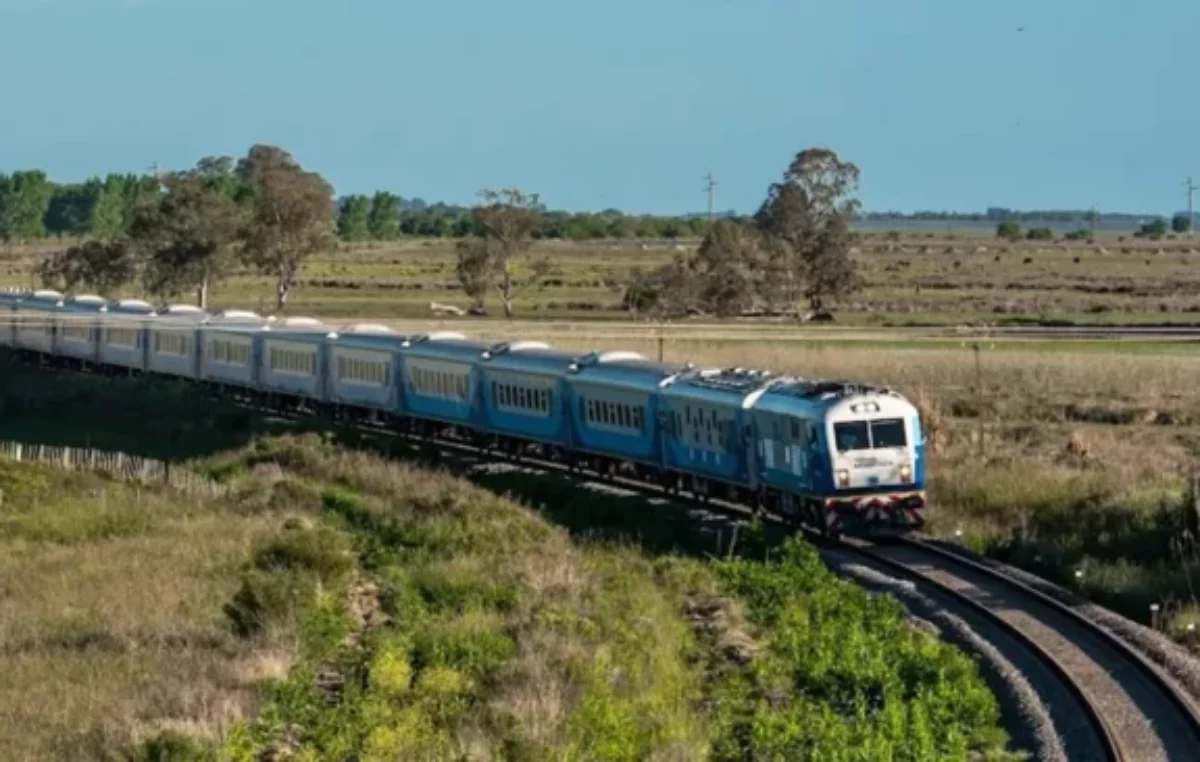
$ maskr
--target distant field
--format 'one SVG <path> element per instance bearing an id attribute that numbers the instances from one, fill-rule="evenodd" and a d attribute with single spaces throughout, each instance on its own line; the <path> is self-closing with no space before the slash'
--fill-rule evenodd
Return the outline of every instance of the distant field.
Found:
<path id="1" fill-rule="evenodd" d="M 854 252 L 865 281 L 864 289 L 842 302 L 837 313 L 838 324 L 865 327 L 1066 321 L 1077 323 L 1200 323 L 1200 278 L 1195 271 L 1200 258 L 1200 240 L 1170 239 L 1152 242 L 1106 232 L 1095 242 L 1002 242 L 988 232 L 932 231 L 921 233 L 866 232 Z M 431 302 L 469 307 L 454 276 L 454 241 L 433 239 L 357 245 L 309 262 L 289 309 L 291 313 L 341 318 L 406 319 L 429 317 Z M 533 320 L 629 320 L 620 305 L 624 285 L 634 267 L 653 268 L 698 246 L 698 240 L 671 243 L 616 241 L 542 243 L 535 250 L 551 258 L 555 266 L 547 278 L 517 299 L 518 315 Z M 240 274 L 213 289 L 214 305 L 272 309 L 273 288 L 267 279 Z M 29 286 L 33 264 L 56 246 L 0 248 L 0 286 Z M 493 314 L 499 314 L 499 301 L 488 304 Z"/>

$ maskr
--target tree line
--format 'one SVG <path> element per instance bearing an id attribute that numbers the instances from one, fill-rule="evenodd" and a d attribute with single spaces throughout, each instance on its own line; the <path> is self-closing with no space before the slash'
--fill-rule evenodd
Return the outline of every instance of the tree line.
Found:
<path id="1" fill-rule="evenodd" d="M 190 170 L 164 173 L 137 187 L 138 191 L 122 208 L 122 223 L 108 228 L 92 228 L 90 239 L 41 261 L 37 271 L 44 284 L 72 292 L 82 286 L 108 296 L 130 283 L 140 281 L 145 290 L 165 298 L 193 290 L 199 307 L 207 308 L 211 286 L 241 265 L 274 278 L 277 308 L 284 308 L 306 258 L 333 248 L 337 213 L 331 186 L 319 174 L 304 169 L 289 153 L 275 146 L 255 145 L 238 162 L 229 157 L 206 157 Z M 98 202 L 89 213 L 95 219 Z"/>
<path id="2" fill-rule="evenodd" d="M 284 310 L 307 258 L 336 249 L 338 237 L 358 238 L 364 228 L 383 238 L 403 234 L 402 202 L 392 194 L 350 198 L 337 205 L 329 183 L 278 146 L 254 145 L 243 158 L 205 157 L 191 169 L 145 178 L 114 179 L 86 187 L 90 199 L 69 216 L 92 237 L 44 260 L 37 269 L 44 285 L 72 292 L 83 287 L 109 297 L 134 282 L 150 293 L 167 298 L 192 292 L 199 307 L 208 308 L 211 287 L 240 267 L 271 277 L 275 285 L 276 310 Z M 692 313 L 731 315 L 755 311 L 789 313 L 803 300 L 813 314 L 827 311 L 828 303 L 858 286 L 855 265 L 849 255 L 859 169 L 825 148 L 800 152 L 753 217 L 727 218 L 705 227 L 700 249 L 651 271 L 635 268 L 626 284 L 625 304 L 632 312 L 664 318 Z M 481 191 L 481 202 L 466 211 L 456 252 L 456 274 L 475 314 L 484 314 L 488 295 L 499 296 L 506 316 L 513 316 L 516 297 L 548 275 L 553 264 L 533 246 L 564 218 L 548 210 L 537 195 L 511 188 Z M 7 229 L 32 234 L 37 228 L 39 205 L 54 205 L 52 189 L 41 174 L 20 173 L 4 207 Z"/>
<path id="3" fill-rule="evenodd" d="M 130 233 L 135 205 L 142 196 L 156 192 L 159 185 L 156 175 L 112 174 L 73 184 L 54 183 L 41 169 L 0 174 L 0 241 L 35 241 L 50 238 L 80 237 L 115 238 Z M 390 191 L 379 191 L 371 195 L 349 195 L 336 200 L 337 218 L 336 235 L 343 242 L 391 241 L 404 237 L 462 238 L 480 234 L 470 207 L 405 199 Z M 629 215 L 613 208 L 595 213 L 544 210 L 535 236 L 540 239 L 591 240 L 608 238 L 625 239 L 669 239 L 703 237 L 709 228 L 709 218 L 702 216 Z"/>
<path id="4" fill-rule="evenodd" d="M 338 236 L 344 242 L 390 241 L 405 237 L 425 237 L 461 239 L 479 235 L 481 230 L 471 208 L 440 203 L 414 205 L 389 191 L 379 191 L 372 195 L 351 195 L 339 200 Z M 682 216 L 629 215 L 612 208 L 598 213 L 554 211 L 541 207 L 538 227 L 532 233 L 536 239 L 559 240 L 642 239 L 670 239 L 704 237 L 710 226 L 709 218 L 699 216 Z"/>
<path id="5" fill-rule="evenodd" d="M 860 170 L 829 149 L 813 148 L 798 153 L 778 182 L 770 186 L 766 199 L 752 218 L 719 220 L 710 228 L 695 253 L 677 253 L 671 262 L 652 270 L 634 268 L 625 286 L 624 307 L 634 314 L 663 319 L 699 314 L 726 317 L 750 313 L 797 314 L 799 305 L 807 305 L 806 318 L 829 318 L 831 303 L 856 289 L 861 283 L 850 250 L 856 234 L 850 228 L 860 206 L 855 196 Z M 535 254 L 534 243 L 545 219 L 537 196 L 514 189 L 483 192 L 483 203 L 472 211 L 477 233 L 458 244 L 457 274 L 465 292 L 473 299 L 472 313 L 483 314 L 487 295 L 494 292 L 500 299 L 506 316 L 512 316 L 515 297 L 544 278 L 553 263 Z"/>

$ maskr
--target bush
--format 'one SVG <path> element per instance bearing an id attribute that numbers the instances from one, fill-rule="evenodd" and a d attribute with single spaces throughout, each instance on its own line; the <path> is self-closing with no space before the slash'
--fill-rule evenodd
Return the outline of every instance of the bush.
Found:
<path id="1" fill-rule="evenodd" d="M 1026 236 L 1027 240 L 1053 240 L 1054 236 L 1054 233 L 1052 229 L 1047 227 L 1042 227 L 1038 228 L 1032 228 L 1027 231 Z"/>
<path id="2" fill-rule="evenodd" d="M 263 571 L 312 572 L 325 584 L 337 581 L 350 572 L 354 564 L 347 541 L 343 535 L 328 528 L 304 529 L 289 530 L 257 551 L 254 560 L 255 567 Z"/>
<path id="3" fill-rule="evenodd" d="M 1012 219 L 998 224 L 996 233 L 998 237 L 1012 241 L 1020 240 L 1022 234 L 1020 224 Z"/>
<path id="4" fill-rule="evenodd" d="M 241 637 L 252 637 L 269 631 L 275 626 L 295 622 L 302 612 L 316 598 L 316 580 L 309 576 L 252 572 L 247 574 L 231 601 L 224 606 L 224 612 L 231 623 L 234 633 Z"/>

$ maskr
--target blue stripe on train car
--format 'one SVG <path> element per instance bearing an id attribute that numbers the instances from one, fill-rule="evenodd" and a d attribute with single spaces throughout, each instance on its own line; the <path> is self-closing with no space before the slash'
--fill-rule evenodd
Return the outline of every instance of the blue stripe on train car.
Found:
<path id="1" fill-rule="evenodd" d="M 401 410 L 399 350 L 407 337 L 386 326 L 378 324 L 356 324 L 341 328 L 329 336 L 325 366 L 326 397 L 332 403 L 362 406 L 394 414 Z"/>
<path id="2" fill-rule="evenodd" d="M 411 337 L 402 344 L 400 351 L 400 370 L 402 398 L 402 411 L 407 415 L 477 428 L 482 424 L 479 390 L 478 363 L 482 355 L 493 343 L 467 339 L 462 334 L 451 332 L 441 332 Z"/>
<path id="3" fill-rule="evenodd" d="M 577 358 L 579 353 L 552 349 L 543 342 L 520 341 L 494 345 L 481 354 L 476 366 L 480 392 L 479 405 L 481 428 L 487 432 L 538 441 L 565 447 L 571 447 L 566 389 L 564 377 Z"/>
<path id="4" fill-rule="evenodd" d="M 670 469 L 740 486 L 755 488 L 757 481 L 752 461 L 750 417 L 745 407 L 746 399 L 765 385 L 766 377 L 752 370 L 690 370 L 662 389 L 660 394 L 667 423 L 665 439 L 665 466 Z"/>
<path id="5" fill-rule="evenodd" d="M 610 351 L 593 353 L 582 358 L 569 371 L 565 382 L 570 402 L 567 411 L 574 436 L 573 446 L 580 451 L 661 466 L 663 461 L 659 389 L 687 367 L 651 361 L 634 352 Z"/>

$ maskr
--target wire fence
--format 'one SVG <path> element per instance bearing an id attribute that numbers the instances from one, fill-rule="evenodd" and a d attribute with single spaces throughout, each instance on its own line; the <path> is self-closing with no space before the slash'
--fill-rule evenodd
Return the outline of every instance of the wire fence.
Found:
<path id="1" fill-rule="evenodd" d="M 226 494 L 226 486 L 205 477 L 190 469 L 173 465 L 168 462 L 127 453 L 63 446 L 56 446 L 9 441 L 0 441 L 0 458 L 16 462 L 33 463 L 71 471 L 100 473 L 118 481 L 147 485 L 163 485 L 180 492 L 203 497 L 216 497 Z"/>

